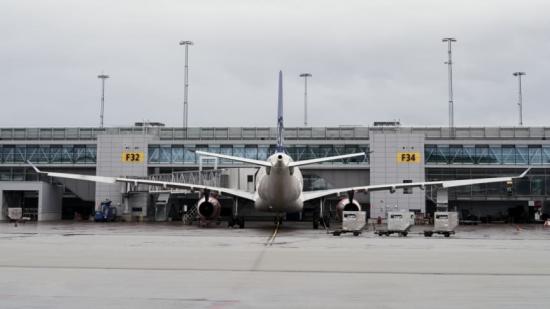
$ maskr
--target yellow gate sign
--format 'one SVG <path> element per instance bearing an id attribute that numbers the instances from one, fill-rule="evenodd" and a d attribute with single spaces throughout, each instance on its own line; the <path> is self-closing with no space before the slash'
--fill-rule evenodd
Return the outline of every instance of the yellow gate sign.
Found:
<path id="1" fill-rule="evenodd" d="M 420 163 L 421 161 L 421 156 L 419 152 L 398 152 L 397 155 L 397 162 L 400 163 Z"/>
<path id="2" fill-rule="evenodd" d="M 121 158 L 123 162 L 130 163 L 139 163 L 144 162 L 145 158 L 144 152 L 143 151 L 131 152 L 125 152 L 127 151 L 123 152 Z"/>

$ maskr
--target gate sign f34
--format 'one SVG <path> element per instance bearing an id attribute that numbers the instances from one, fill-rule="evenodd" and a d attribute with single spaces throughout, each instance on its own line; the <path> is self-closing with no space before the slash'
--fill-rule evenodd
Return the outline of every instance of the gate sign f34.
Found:
<path id="1" fill-rule="evenodd" d="M 420 163 L 421 161 L 421 156 L 419 152 L 398 152 L 397 155 L 397 162 L 400 163 Z"/>

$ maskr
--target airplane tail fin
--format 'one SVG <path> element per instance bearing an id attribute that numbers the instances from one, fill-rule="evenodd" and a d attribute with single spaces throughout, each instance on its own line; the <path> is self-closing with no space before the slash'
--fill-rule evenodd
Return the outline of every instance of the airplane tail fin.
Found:
<path id="1" fill-rule="evenodd" d="M 277 128 L 277 152 L 284 152 L 284 136 L 283 113 L 283 99 L 282 76 L 282 71 L 279 71 L 278 95 L 278 105 Z"/>

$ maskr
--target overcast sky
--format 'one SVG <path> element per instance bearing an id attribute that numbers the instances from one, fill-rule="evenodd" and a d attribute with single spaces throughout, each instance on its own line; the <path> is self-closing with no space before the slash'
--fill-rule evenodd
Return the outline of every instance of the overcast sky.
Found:
<path id="1" fill-rule="evenodd" d="M 517 79 L 511 75 L 515 71 L 524 71 L 524 124 L 535 126 L 550 125 L 550 106 L 547 93 L 550 83 L 550 1 L 463 0 L 403 1 L 376 0 L 362 1 L 274 1 L 183 0 L 149 1 L 80 0 L 50 1 L 1 0 L 0 5 L 0 98 L 1 102 L 0 127 L 98 126 L 101 85 L 97 75 L 103 72 L 111 76 L 106 85 L 105 126 L 126 126 L 142 120 L 158 121 L 170 126 L 181 126 L 184 85 L 184 48 L 178 45 L 179 40 L 191 40 L 196 44 L 190 48 L 189 126 L 275 126 L 276 116 L 277 72 L 284 71 L 285 126 L 303 126 L 303 79 L 298 75 L 306 71 L 313 75 L 309 84 L 309 122 L 311 126 L 371 125 L 375 121 L 400 119 L 403 125 L 444 126 L 448 125 L 447 47 L 440 39 L 449 36 L 458 38 L 453 47 L 455 105 L 455 125 L 460 126 L 512 126 L 518 124 Z"/>

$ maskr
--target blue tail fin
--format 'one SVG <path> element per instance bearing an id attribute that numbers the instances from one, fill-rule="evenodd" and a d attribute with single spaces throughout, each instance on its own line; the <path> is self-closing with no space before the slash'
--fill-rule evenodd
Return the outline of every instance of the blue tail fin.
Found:
<path id="1" fill-rule="evenodd" d="M 283 100 L 282 75 L 282 71 L 279 72 L 278 96 L 278 105 L 277 128 L 277 152 L 284 152 L 284 136 L 283 113 Z"/>

